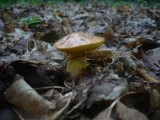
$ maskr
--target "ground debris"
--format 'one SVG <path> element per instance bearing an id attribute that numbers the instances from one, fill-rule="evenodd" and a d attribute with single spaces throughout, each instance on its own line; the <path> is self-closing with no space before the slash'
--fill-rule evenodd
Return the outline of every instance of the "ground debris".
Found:
<path id="1" fill-rule="evenodd" d="M 132 5 L 124 5 L 120 7 L 112 7 L 102 3 L 95 2 L 82 4 L 76 3 L 66 3 L 51 5 L 41 4 L 43 5 L 25 5 L 22 7 L 17 4 L 9 8 L 0 10 L 0 98 L 0 117 L 7 117 L 2 115 L 7 108 L 8 115 L 12 112 L 18 119 L 39 119 L 48 120 L 52 119 L 65 120 L 115 120 L 119 119 L 124 120 L 156 120 L 160 119 L 160 104 L 159 100 L 160 96 L 160 67 L 159 62 L 160 33 L 159 10 Z M 70 33 L 77 32 L 81 32 L 105 38 L 104 44 L 99 48 L 93 51 L 89 51 L 85 53 L 88 66 L 85 69 L 83 74 L 73 78 L 66 70 L 68 60 L 67 55 L 57 50 L 53 45 L 57 40 Z"/>

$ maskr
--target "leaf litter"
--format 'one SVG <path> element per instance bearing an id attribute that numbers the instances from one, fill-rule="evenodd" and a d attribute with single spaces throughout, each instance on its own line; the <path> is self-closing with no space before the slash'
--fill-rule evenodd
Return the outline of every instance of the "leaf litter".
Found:
<path id="1" fill-rule="evenodd" d="M 26 5 L 22 7 L 19 5 L 15 5 L 9 8 L 0 10 L 0 95 L 1 93 L 0 102 L 0 118 L 6 118 L 7 114 L 11 114 L 12 119 L 27 120 L 76 120 L 119 120 L 117 119 L 126 120 L 130 119 L 149 120 L 156 120 L 160 119 L 159 113 L 160 111 L 160 104 L 159 100 L 160 96 L 159 79 L 160 79 L 159 51 L 160 44 L 159 27 L 159 10 L 132 5 L 125 5 L 118 7 L 111 7 L 101 3 L 86 3 L 82 4 L 76 3 L 63 3 L 50 6 L 44 4 L 38 5 Z M 100 48 L 86 53 L 88 65 L 81 75 L 75 78 L 66 72 L 67 61 L 67 56 L 63 53 L 57 50 L 53 45 L 57 40 L 70 33 L 80 31 L 105 38 L 105 42 Z"/>

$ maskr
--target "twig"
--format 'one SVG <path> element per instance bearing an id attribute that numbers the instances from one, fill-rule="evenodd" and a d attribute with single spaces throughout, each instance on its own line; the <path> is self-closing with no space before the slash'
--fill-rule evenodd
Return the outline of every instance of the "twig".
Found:
<path id="1" fill-rule="evenodd" d="M 138 74 L 144 78 L 146 80 L 150 82 L 160 82 L 148 74 L 146 70 L 144 69 L 137 69 Z"/>

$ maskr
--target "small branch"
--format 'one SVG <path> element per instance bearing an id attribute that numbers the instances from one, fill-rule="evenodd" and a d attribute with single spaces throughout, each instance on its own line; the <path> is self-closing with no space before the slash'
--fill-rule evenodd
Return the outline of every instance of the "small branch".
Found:
<path id="1" fill-rule="evenodd" d="M 159 81 L 155 79 L 151 76 L 149 75 L 145 69 L 137 69 L 138 74 L 143 77 L 146 81 L 153 82 L 159 82 Z"/>

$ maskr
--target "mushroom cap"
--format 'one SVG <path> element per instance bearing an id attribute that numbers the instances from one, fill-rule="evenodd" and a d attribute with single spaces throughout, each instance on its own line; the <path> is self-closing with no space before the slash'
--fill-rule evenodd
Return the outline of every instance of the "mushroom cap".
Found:
<path id="1" fill-rule="evenodd" d="M 104 43 L 104 38 L 91 35 L 81 32 L 76 32 L 69 34 L 66 36 L 62 38 L 56 42 L 55 42 L 54 46 L 59 50 L 63 52 L 70 53 L 81 53 L 83 52 L 92 50 L 97 48 Z"/>

